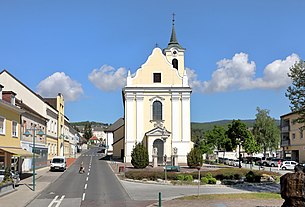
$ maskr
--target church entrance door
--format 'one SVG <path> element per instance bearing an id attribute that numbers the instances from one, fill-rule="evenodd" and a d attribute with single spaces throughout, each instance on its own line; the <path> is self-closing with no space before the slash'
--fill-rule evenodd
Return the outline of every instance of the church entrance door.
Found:
<path id="1" fill-rule="evenodd" d="M 158 164 L 161 164 L 162 166 L 163 162 L 164 146 L 164 142 L 160 139 L 156 139 L 153 143 L 153 148 L 157 148 L 157 160 Z"/>

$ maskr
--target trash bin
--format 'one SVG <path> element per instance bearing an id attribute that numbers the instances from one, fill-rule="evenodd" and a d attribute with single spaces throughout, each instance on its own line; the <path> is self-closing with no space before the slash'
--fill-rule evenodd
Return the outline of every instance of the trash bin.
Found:
<path id="1" fill-rule="evenodd" d="M 125 168 L 124 170 L 124 166 L 119 166 L 119 172 L 124 172 Z"/>

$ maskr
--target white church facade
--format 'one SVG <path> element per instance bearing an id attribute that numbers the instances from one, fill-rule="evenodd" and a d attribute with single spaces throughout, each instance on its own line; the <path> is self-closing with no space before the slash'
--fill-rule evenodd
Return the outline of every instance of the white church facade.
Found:
<path id="1" fill-rule="evenodd" d="M 166 48 L 162 50 L 158 47 L 154 48 L 147 60 L 132 76 L 129 70 L 126 85 L 123 89 L 124 113 L 125 128 L 123 143 L 119 146 L 123 147 L 121 156 L 127 164 L 131 162 L 131 153 L 135 144 L 141 142 L 147 147 L 149 154 L 149 161 L 152 162 L 153 158 L 153 153 L 156 153 L 158 164 L 162 164 L 165 154 L 169 163 L 175 154 L 179 164 L 183 165 L 187 163 L 187 155 L 193 147 L 193 143 L 191 139 L 190 110 L 190 99 L 192 91 L 188 83 L 188 78 L 185 70 L 184 61 L 184 55 L 185 49 L 181 47 L 177 40 L 173 21 L 172 32 L 169 44 Z M 154 149 L 157 149 L 157 153 Z"/>

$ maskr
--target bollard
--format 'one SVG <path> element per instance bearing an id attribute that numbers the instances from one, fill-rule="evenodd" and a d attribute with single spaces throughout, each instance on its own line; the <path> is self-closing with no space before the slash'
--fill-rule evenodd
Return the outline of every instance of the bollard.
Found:
<path id="1" fill-rule="evenodd" d="M 161 196 L 162 198 L 161 193 L 160 191 L 159 194 L 159 203 L 158 207 L 162 207 L 162 202 L 161 204 L 162 201 Z"/>

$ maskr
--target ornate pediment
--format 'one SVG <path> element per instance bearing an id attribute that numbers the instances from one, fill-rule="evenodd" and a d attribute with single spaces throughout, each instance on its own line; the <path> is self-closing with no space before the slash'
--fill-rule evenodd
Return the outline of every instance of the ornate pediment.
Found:
<path id="1" fill-rule="evenodd" d="M 171 132 L 170 132 L 164 127 L 156 126 L 158 127 L 156 127 L 153 129 L 145 133 L 147 134 L 144 135 L 149 136 L 159 136 L 163 138 L 164 139 L 165 139 L 170 136 Z"/>

